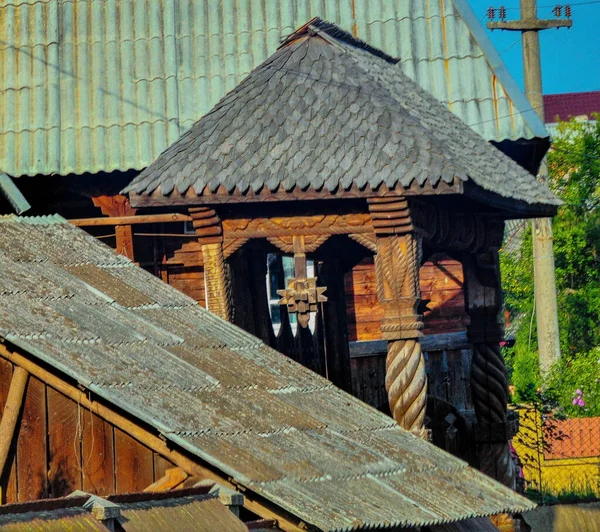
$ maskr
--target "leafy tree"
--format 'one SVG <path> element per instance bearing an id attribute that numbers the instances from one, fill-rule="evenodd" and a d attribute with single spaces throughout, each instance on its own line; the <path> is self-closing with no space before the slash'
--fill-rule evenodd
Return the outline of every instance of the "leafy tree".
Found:
<path id="1" fill-rule="evenodd" d="M 571 415 L 600 415 L 600 403 L 592 398 L 600 396 L 600 366 L 597 362 L 600 354 L 600 115 L 595 123 L 571 121 L 561 123 L 548 157 L 550 187 L 564 202 L 554 220 L 553 228 L 562 358 L 553 376 L 546 385 L 548 396 L 556 401 Z M 502 252 L 501 259 L 505 304 L 516 322 L 516 345 L 505 353 L 518 400 L 530 400 L 539 390 L 541 381 L 539 376 L 537 334 L 534 315 L 533 270 L 531 230 L 522 231 L 520 244 L 516 253 Z"/>

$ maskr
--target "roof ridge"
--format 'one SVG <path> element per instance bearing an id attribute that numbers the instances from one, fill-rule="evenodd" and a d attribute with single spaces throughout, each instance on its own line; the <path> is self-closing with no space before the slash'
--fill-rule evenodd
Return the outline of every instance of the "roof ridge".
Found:
<path id="1" fill-rule="evenodd" d="M 397 64 L 401 58 L 395 58 L 342 29 L 338 25 L 325 21 L 319 17 L 315 17 L 301 27 L 283 39 L 278 49 L 286 46 L 300 37 L 309 34 L 317 34 L 324 38 L 328 37 L 337 41 L 341 41 L 354 47 L 362 49 L 392 64 Z"/>

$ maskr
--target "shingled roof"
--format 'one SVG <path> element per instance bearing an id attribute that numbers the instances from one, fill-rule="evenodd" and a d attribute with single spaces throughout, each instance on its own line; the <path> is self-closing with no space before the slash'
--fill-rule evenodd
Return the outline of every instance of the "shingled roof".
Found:
<path id="1" fill-rule="evenodd" d="M 549 190 L 521 167 L 483 139 L 444 106 L 404 74 L 394 59 L 358 40 L 334 25 L 314 19 L 287 39 L 273 55 L 255 70 L 142 173 L 126 189 L 135 204 L 170 203 L 193 203 L 197 197 L 215 195 L 249 195 L 298 189 L 334 193 L 354 189 L 371 195 L 381 188 L 401 190 L 412 188 L 413 193 L 431 193 L 444 184 L 454 187 L 455 192 L 462 193 L 473 188 L 485 191 L 489 197 L 498 196 L 523 203 L 533 210 L 552 212 L 559 202 Z"/>
<path id="2" fill-rule="evenodd" d="M 82 388 L 157 431 L 176 448 L 184 449 L 228 478 L 320 530 L 339 530 L 433 524 L 532 508 L 533 504 L 452 456 L 398 427 L 392 419 L 333 386 L 330 382 L 270 348 L 256 338 L 201 308 L 198 304 L 59 217 L 25 218 L 11 216 L 0 219 L 0 335 L 7 344 L 80 384 Z"/>

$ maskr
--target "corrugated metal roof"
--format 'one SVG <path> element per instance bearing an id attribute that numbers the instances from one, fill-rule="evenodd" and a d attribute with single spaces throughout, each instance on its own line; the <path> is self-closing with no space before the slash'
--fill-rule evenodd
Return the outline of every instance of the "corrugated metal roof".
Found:
<path id="1" fill-rule="evenodd" d="M 5 532 L 63 532 L 67 531 L 82 532 L 109 532 L 109 529 L 96 519 L 86 510 L 82 508 L 68 508 L 52 510 L 34 511 L 26 513 L 0 515 L 0 529 Z"/>
<path id="2" fill-rule="evenodd" d="M 214 315 L 77 228 L 58 217 L 26 218 L 0 217 L 0 336 L 74 379 L 100 397 L 160 431 L 165 438 L 208 463 L 242 485 L 321 530 L 342 530 L 451 522 L 508 511 L 523 511 L 533 504 L 441 450 L 398 427 L 393 420 L 333 386 L 330 382 L 273 350 L 254 337 Z M 128 287 L 115 297 L 111 276 L 115 287 Z"/>
<path id="3" fill-rule="evenodd" d="M 438 184 L 468 183 L 485 189 L 488 198 L 497 196 L 526 202 L 531 213 L 554 213 L 560 201 L 531 174 L 475 133 L 443 105 L 406 76 L 392 58 L 334 25 L 317 18 L 298 30 L 274 53 L 136 178 L 125 190 L 132 193 L 132 205 L 141 204 L 148 198 L 169 203 L 164 197 L 197 201 L 196 196 L 228 195 L 239 196 L 298 189 L 329 194 L 351 189 L 371 193 L 383 187 L 392 190 L 425 187 L 423 194 L 437 194 Z"/>
<path id="4" fill-rule="evenodd" d="M 184 497 L 180 498 L 156 501 L 150 500 L 141 502 L 125 504 L 119 504 L 121 511 L 121 518 L 117 520 L 125 532 L 147 532 L 151 531 L 170 532 L 180 532 L 184 531 L 205 532 L 223 531 L 230 532 L 247 532 L 249 528 L 216 498 L 210 498 L 201 500 L 197 497 Z"/>
<path id="5" fill-rule="evenodd" d="M 167 492 L 127 494 L 108 497 L 112 517 L 110 519 L 114 525 L 116 519 L 118 529 L 128 532 L 148 532 L 152 531 L 169 532 L 177 532 L 191 530 L 201 532 L 223 531 L 232 532 L 247 532 L 249 528 L 213 495 L 193 494 L 194 488 Z M 4 505 L 0 514 L 0 529 L 9 532 L 101 532 L 113 530 L 94 516 L 93 509 L 99 505 L 107 504 L 107 500 L 81 492 L 76 492 L 68 497 L 60 499 L 31 501 L 26 503 Z"/>
<path id="6" fill-rule="evenodd" d="M 488 140 L 547 137 L 543 126 L 510 75 L 465 0 L 298 0 L 290 3 L 271 0 L 0 0 L 0 170 L 14 176 L 57 173 L 64 174 L 145 168 L 221 98 L 276 49 L 282 37 L 316 16 L 329 20 L 401 60 L 403 70 Z"/>

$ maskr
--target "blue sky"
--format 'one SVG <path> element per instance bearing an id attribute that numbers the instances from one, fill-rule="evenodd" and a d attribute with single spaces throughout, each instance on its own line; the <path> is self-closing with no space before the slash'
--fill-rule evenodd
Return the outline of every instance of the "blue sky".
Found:
<path id="1" fill-rule="evenodd" d="M 600 2 L 580 5 L 576 5 L 586 0 L 573 0 L 570 4 L 572 8 L 573 28 L 546 30 L 540 33 L 542 64 L 543 92 L 547 94 L 600 90 Z M 522 55 L 520 35 L 516 32 L 486 30 L 492 41 L 517 82 L 523 88 Z M 519 0 L 467 0 L 483 25 L 488 20 L 486 15 L 487 7 L 506 5 L 509 20 L 519 18 Z M 552 12 L 553 1 L 538 0 L 538 18 L 555 18 Z M 562 6 L 569 2 L 558 1 Z"/>

